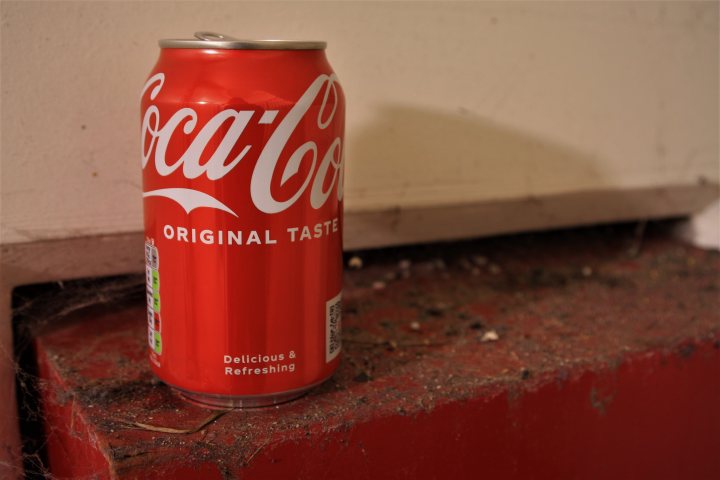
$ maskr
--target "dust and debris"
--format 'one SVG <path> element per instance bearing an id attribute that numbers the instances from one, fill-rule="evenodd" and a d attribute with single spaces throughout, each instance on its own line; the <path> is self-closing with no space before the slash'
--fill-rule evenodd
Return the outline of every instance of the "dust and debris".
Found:
<path id="1" fill-rule="evenodd" d="M 23 441 L 23 462 L 26 479 L 53 478 L 46 468 L 47 462 L 43 452 L 45 415 L 38 398 L 43 396 L 57 405 L 64 405 L 78 396 L 79 391 L 54 388 L 48 380 L 39 378 L 36 349 L 34 339 L 40 331 L 51 332 L 71 322 L 73 316 L 83 312 L 99 314 L 107 313 L 120 303 L 124 305 L 141 300 L 144 295 L 141 275 L 130 276 L 55 282 L 48 284 L 18 287 L 13 292 L 13 322 L 14 356 L 18 366 L 16 370 L 16 381 Z M 76 359 L 74 353 L 48 353 L 49 362 L 56 364 Z M 70 367 L 66 373 L 73 376 L 76 369 Z"/>
<path id="2" fill-rule="evenodd" d="M 197 432 L 201 430 L 231 410 L 225 410 L 223 411 L 217 411 L 212 414 L 193 427 L 187 428 L 178 428 L 155 425 L 139 422 L 127 422 L 124 420 L 117 420 L 117 422 L 128 428 L 136 428 L 148 431 L 175 434 L 180 434 L 185 435 Z M 115 431 L 111 428 L 109 432 L 113 433 Z M 152 415 L 149 419 L 153 419 Z"/>
<path id="3" fill-rule="evenodd" d="M 498 334 L 495 330 L 487 330 L 489 331 L 484 332 L 480 340 L 482 342 L 494 342 L 496 341 L 500 338 Z"/>
<path id="4" fill-rule="evenodd" d="M 486 266 L 489 262 L 488 258 L 482 255 L 471 255 L 470 259 L 475 266 L 482 267 Z"/>
<path id="5" fill-rule="evenodd" d="M 369 382 L 372 378 L 370 374 L 367 372 L 364 372 L 364 371 L 353 377 L 353 381 L 361 383 Z M 367 399 L 365 399 L 366 403 Z"/>
<path id="6" fill-rule="evenodd" d="M 388 283 L 393 281 L 397 279 L 399 275 L 398 272 L 393 271 L 389 271 L 385 273 L 383 280 Z"/>
<path id="7" fill-rule="evenodd" d="M 690 357 L 695 353 L 696 347 L 694 344 L 690 343 L 685 343 L 681 345 L 680 345 L 678 349 L 678 352 L 680 356 L 684 358 L 688 358 Z"/>
<path id="8" fill-rule="evenodd" d="M 138 278 L 139 296 L 123 295 L 113 304 L 113 288 L 78 288 L 69 282 L 50 299 L 28 292 L 15 304 L 19 313 L 36 319 L 31 333 L 47 356 L 47 364 L 65 381 L 65 387 L 45 382 L 39 390 L 50 404 L 61 406 L 70 401 L 96 433 L 113 446 L 108 453 L 117 471 L 138 473 L 140 467 L 162 472 L 175 468 L 167 462 L 212 464 L 227 477 L 240 476 L 244 467 L 259 458 L 272 459 L 274 445 L 331 432 L 345 432 L 366 418 L 413 414 L 450 402 L 476 397 L 481 392 L 514 391 L 516 396 L 545 382 L 570 382 L 577 371 L 588 365 L 620 365 L 628 355 L 662 347 L 680 358 L 693 356 L 689 346 L 720 332 L 717 310 L 719 254 L 680 246 L 649 225 L 637 256 L 627 257 L 627 243 L 636 237 L 632 227 L 617 227 L 497 238 L 487 240 L 363 253 L 365 267 L 345 272 L 343 362 L 332 379 L 295 402 L 267 409 L 232 411 L 203 426 L 211 412 L 185 402 L 150 373 L 145 351 L 142 278 Z M 595 390 L 589 394 L 591 405 L 601 413 L 608 409 L 613 396 Z M 83 342 L 74 341 L 75 333 L 91 316 L 95 334 Z M 188 432 L 150 431 L 136 426 L 141 425 Z M 389 271 L 399 273 L 392 281 L 385 280 Z M 25 375 L 22 383 L 30 385 L 33 375 Z M 493 275 L 490 265 L 497 265 L 502 271 Z M 494 345 L 478 345 L 483 338 Z M 381 294 L 374 286 L 381 281 Z"/>
<path id="9" fill-rule="evenodd" d="M 352 269 L 357 270 L 361 269 L 363 266 L 363 260 L 358 256 L 352 256 L 348 261 L 347 266 L 348 264 L 348 268 Z"/>
<path id="10" fill-rule="evenodd" d="M 449 304 L 442 302 L 435 302 L 434 304 L 426 308 L 425 308 L 424 312 L 428 315 L 434 317 L 441 317 L 447 312 L 449 308 Z"/>
<path id="11" fill-rule="evenodd" d="M 592 407 L 600 413 L 600 415 L 604 415 L 607 413 L 607 409 L 613 400 L 615 396 L 614 394 L 601 394 L 596 387 L 592 387 L 590 394 L 590 403 Z"/>
<path id="12" fill-rule="evenodd" d="M 628 249 L 628 255 L 631 257 L 637 257 L 641 250 L 648 221 L 646 220 L 642 220 L 637 223 L 635 228 L 631 246 Z"/>

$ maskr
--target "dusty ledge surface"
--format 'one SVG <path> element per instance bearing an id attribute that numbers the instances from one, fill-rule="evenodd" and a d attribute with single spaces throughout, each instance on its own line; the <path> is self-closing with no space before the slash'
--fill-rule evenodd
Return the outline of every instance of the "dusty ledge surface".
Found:
<path id="1" fill-rule="evenodd" d="M 342 366 L 332 379 L 299 400 L 275 407 L 231 412 L 220 415 L 186 403 L 151 375 L 146 358 L 144 304 L 141 296 L 98 304 L 62 310 L 47 307 L 47 325 L 36 329 L 36 344 L 44 401 L 59 419 L 70 417 L 75 438 L 87 438 L 100 455 L 88 454 L 88 463 L 107 464 L 108 473 L 130 479 L 149 469 L 159 473 L 193 471 L 227 478 L 288 462 L 289 448 L 301 452 L 303 443 L 320 450 L 340 449 L 361 456 L 365 449 L 358 429 L 401 417 L 412 427 L 414 421 L 459 405 L 476 410 L 502 396 L 505 406 L 550 386 L 560 392 L 594 372 L 611 372 L 644 358 L 657 358 L 660 363 L 713 355 L 720 349 L 720 254 L 687 247 L 668 237 L 661 226 L 651 226 L 644 232 L 628 226 L 506 237 L 470 242 L 359 253 L 364 267 L 346 272 Z M 602 417 L 615 394 L 600 394 L 594 385 L 585 405 Z M 64 436 L 50 431 L 50 450 Z"/>

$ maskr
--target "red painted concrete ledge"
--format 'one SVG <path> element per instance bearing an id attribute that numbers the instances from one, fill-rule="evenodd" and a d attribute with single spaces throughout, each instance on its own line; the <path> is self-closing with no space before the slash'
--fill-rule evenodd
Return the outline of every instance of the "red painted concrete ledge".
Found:
<path id="1" fill-rule="evenodd" d="M 684 246 L 656 232 L 637 238 L 630 229 L 619 227 L 503 238 L 443 246 L 393 250 L 364 255 L 365 268 L 347 273 L 344 325 L 344 362 L 334 378 L 302 399 L 278 407 L 216 414 L 184 402 L 150 375 L 146 359 L 142 300 L 97 305 L 53 321 L 35 338 L 46 420 L 48 469 L 57 477 L 122 478 L 330 478 L 504 478 L 521 479 L 598 478 L 717 478 L 720 474 L 720 255 Z"/>

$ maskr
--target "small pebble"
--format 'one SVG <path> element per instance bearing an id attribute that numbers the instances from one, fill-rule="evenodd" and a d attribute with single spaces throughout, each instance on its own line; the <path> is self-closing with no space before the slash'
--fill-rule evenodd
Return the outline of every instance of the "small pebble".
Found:
<path id="1" fill-rule="evenodd" d="M 488 258 L 484 256 L 480 255 L 473 255 L 471 259 L 474 264 L 478 266 L 485 266 L 488 262 Z"/>
<path id="2" fill-rule="evenodd" d="M 386 285 L 387 284 L 383 281 L 375 281 L 374 283 L 373 281 L 372 288 L 375 290 L 381 290 L 385 289 Z"/>
<path id="3" fill-rule="evenodd" d="M 436 266 L 434 261 L 424 261 L 426 262 L 421 262 L 416 264 L 415 267 L 416 270 L 421 272 L 428 273 L 434 272 L 436 270 Z"/>
<path id="4" fill-rule="evenodd" d="M 363 262 L 361 258 L 357 256 L 354 256 L 350 258 L 348 262 L 348 266 L 349 268 L 357 270 L 362 268 L 363 266 Z"/>
<path id="5" fill-rule="evenodd" d="M 474 276 L 479 276 L 481 272 L 479 268 L 476 267 L 471 270 L 471 274 Z"/>
<path id="6" fill-rule="evenodd" d="M 356 375 L 353 379 L 353 381 L 360 383 L 364 383 L 370 381 L 372 378 L 368 373 L 363 371 Z"/>
<path id="7" fill-rule="evenodd" d="M 496 332 L 495 330 L 489 330 L 483 334 L 481 338 L 481 342 L 493 342 L 499 340 L 499 336 Z"/>
<path id="8" fill-rule="evenodd" d="M 397 279 L 397 273 L 393 271 L 388 271 L 384 276 L 385 280 L 388 281 L 392 281 L 396 279 Z"/>
<path id="9" fill-rule="evenodd" d="M 419 331 L 421 327 L 419 322 L 418 321 L 414 321 L 410 323 L 410 329 L 414 331 Z"/>
<path id="10" fill-rule="evenodd" d="M 405 259 L 398 261 L 398 268 L 402 270 L 408 270 L 410 269 L 412 264 L 410 260 Z"/>
<path id="11" fill-rule="evenodd" d="M 592 268 L 588 266 L 584 266 L 583 268 L 582 266 L 581 272 L 582 276 L 586 277 L 590 277 L 593 273 L 593 272 Z"/>
<path id="12" fill-rule="evenodd" d="M 496 264 L 490 264 L 488 268 L 490 273 L 494 275 L 498 275 L 499 274 L 503 271 L 502 270 L 500 266 Z"/>

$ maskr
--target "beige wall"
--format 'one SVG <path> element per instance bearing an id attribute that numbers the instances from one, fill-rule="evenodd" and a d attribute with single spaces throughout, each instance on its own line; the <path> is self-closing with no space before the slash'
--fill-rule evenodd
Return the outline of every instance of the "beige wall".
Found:
<path id="1" fill-rule="evenodd" d="M 718 182 L 718 3 L 549 3 L 270 3 L 2 2 L 2 243 L 8 243 L 140 230 L 141 223 L 138 92 L 158 53 L 156 39 L 191 35 L 194 30 L 209 29 L 250 38 L 285 37 L 327 39 L 329 56 L 348 94 L 346 206 L 351 229 L 355 212 L 539 198 L 570 192 L 630 190 Z"/>

